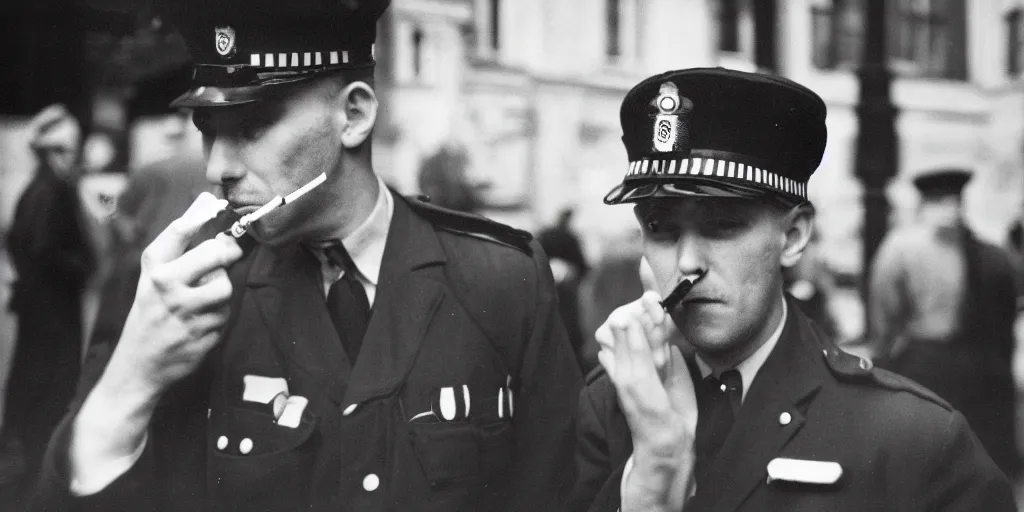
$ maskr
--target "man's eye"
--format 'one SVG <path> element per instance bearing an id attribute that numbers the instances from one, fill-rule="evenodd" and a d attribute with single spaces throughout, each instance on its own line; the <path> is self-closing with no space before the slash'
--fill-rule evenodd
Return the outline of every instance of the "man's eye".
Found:
<path id="1" fill-rule="evenodd" d="M 668 220 L 656 217 L 647 219 L 644 225 L 645 229 L 650 235 L 658 237 L 664 237 L 671 236 L 678 230 L 676 226 Z"/>
<path id="2" fill-rule="evenodd" d="M 738 230 L 742 228 L 746 225 L 743 221 L 731 218 L 723 217 L 709 218 L 704 224 L 705 228 L 712 233 L 726 233 Z"/>
<path id="3" fill-rule="evenodd" d="M 240 128 L 240 135 L 248 140 L 254 140 L 260 138 L 264 133 L 269 125 L 270 124 L 258 116 L 245 121 Z"/>

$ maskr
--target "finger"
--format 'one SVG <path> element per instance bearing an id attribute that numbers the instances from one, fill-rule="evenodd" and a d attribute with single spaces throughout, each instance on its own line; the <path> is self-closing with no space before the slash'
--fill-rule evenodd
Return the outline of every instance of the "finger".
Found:
<path id="1" fill-rule="evenodd" d="M 647 336 L 655 365 L 659 372 L 663 372 L 668 360 L 667 340 L 668 340 L 664 311 L 660 305 L 661 296 L 651 290 L 644 293 L 640 300 L 645 335 Z"/>
<path id="2" fill-rule="evenodd" d="M 218 310 L 192 315 L 185 320 L 189 332 L 193 338 L 198 338 L 219 332 L 226 324 L 228 319 L 228 312 L 226 307 Z"/>
<path id="3" fill-rule="evenodd" d="M 689 369 L 678 347 L 672 346 L 670 350 L 670 360 L 668 366 L 669 371 L 667 377 L 664 381 L 666 391 L 673 409 L 680 413 L 685 420 L 684 426 L 691 432 L 695 431 L 697 418 L 697 405 L 694 386 Z"/>
<path id="4" fill-rule="evenodd" d="M 178 258 L 162 266 L 159 270 L 159 274 L 166 274 L 172 278 L 188 284 L 200 283 L 202 278 L 217 269 L 224 269 L 242 257 L 243 252 L 235 239 L 227 235 L 219 234 L 216 238 L 206 241 L 182 255 Z"/>
<path id="5" fill-rule="evenodd" d="M 154 240 L 145 250 L 142 257 L 143 268 L 154 264 L 167 262 L 181 256 L 191 240 L 205 223 L 212 219 L 227 206 L 227 201 L 218 199 L 208 192 L 202 192 L 182 216 L 175 220 L 162 232 Z"/>
<path id="6" fill-rule="evenodd" d="M 614 338 L 607 319 L 595 332 L 595 338 L 601 350 L 606 350 L 610 352 L 614 352 Z"/>
<path id="7" fill-rule="evenodd" d="M 616 378 L 614 354 L 607 350 L 601 350 L 598 354 L 599 361 L 614 383 Z"/>
<path id="8" fill-rule="evenodd" d="M 646 291 L 641 297 L 641 305 L 644 311 L 649 314 L 655 324 L 659 325 L 664 323 L 667 316 L 664 309 L 660 303 L 662 299 L 661 295 L 655 291 Z"/>
<path id="9" fill-rule="evenodd" d="M 210 274 L 212 278 L 206 283 L 197 287 L 185 286 L 173 289 L 164 299 L 168 307 L 172 312 L 179 313 L 185 316 L 214 310 L 223 307 L 230 299 L 233 288 L 229 278 L 223 268 Z"/>
<path id="10" fill-rule="evenodd" d="M 637 314 L 638 307 L 635 301 L 616 308 L 606 320 L 595 332 L 595 338 L 601 347 L 612 352 L 615 344 L 614 337 L 611 331 L 611 325 L 617 325 L 622 326 Z"/>
<path id="11" fill-rule="evenodd" d="M 632 356 L 626 336 L 627 336 L 626 329 L 623 325 L 616 324 L 609 327 L 614 339 L 611 351 L 614 356 L 615 366 L 617 374 L 624 380 L 629 376 L 628 374 L 632 367 Z"/>

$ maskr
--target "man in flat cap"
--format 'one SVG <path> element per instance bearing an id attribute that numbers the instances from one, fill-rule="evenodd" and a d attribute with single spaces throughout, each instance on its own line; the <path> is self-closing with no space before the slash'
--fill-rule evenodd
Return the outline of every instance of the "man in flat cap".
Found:
<path id="1" fill-rule="evenodd" d="M 207 175 L 236 213 L 247 215 L 278 197 L 289 196 L 325 172 L 327 181 L 250 225 L 249 234 L 260 244 L 248 251 L 224 233 L 195 247 L 201 226 L 218 212 L 220 201 L 204 194 L 146 248 L 134 303 L 116 344 L 93 347 L 87 367 L 105 367 L 96 381 L 83 384 L 82 396 L 51 441 L 46 474 L 35 495 L 34 510 L 195 510 L 326 511 L 559 510 L 568 488 L 579 371 L 558 316 L 555 288 L 546 257 L 528 234 L 484 219 L 446 210 L 390 192 L 371 166 L 371 136 L 378 113 L 372 73 L 375 24 L 387 1 L 331 1 L 228 0 L 215 2 L 177 2 L 170 6 L 196 62 L 193 85 L 174 105 L 194 108 L 194 122 L 204 136 Z"/>
<path id="2" fill-rule="evenodd" d="M 876 362 L 925 386 L 962 412 L 993 460 L 1011 479 L 1017 475 L 1020 463 L 1015 437 L 1015 387 L 1012 370 L 1016 297 L 1012 263 L 1002 248 L 979 240 L 966 225 L 963 215 L 962 191 L 973 174 L 965 169 L 934 169 L 920 174 L 912 180 L 921 196 L 916 223 L 890 231 L 876 255 L 870 278 L 870 340 Z"/>
<path id="3" fill-rule="evenodd" d="M 589 375 L 580 400 L 574 489 L 568 506 L 571 511 L 714 511 L 1015 510 L 1012 488 L 985 452 L 960 413 L 926 389 L 838 349 L 783 291 L 782 269 L 796 264 L 810 237 L 815 211 L 807 199 L 807 181 L 820 162 L 826 141 L 825 105 L 815 93 L 784 78 L 719 69 L 676 70 L 646 79 L 627 93 L 620 114 L 629 165 L 624 181 L 604 198 L 609 204 L 632 203 L 642 231 L 643 252 L 659 288 L 616 310 L 598 332 L 602 367 Z M 694 357 L 688 359 L 670 338 L 693 349 Z"/>

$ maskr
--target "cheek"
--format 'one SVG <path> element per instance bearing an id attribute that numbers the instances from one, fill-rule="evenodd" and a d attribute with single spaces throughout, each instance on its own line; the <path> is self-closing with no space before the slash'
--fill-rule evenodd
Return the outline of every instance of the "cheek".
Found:
<path id="1" fill-rule="evenodd" d="M 772 285 L 775 275 L 779 273 L 780 259 L 781 254 L 778 247 L 763 239 L 757 239 L 737 246 L 735 252 L 722 260 L 731 262 L 729 267 L 721 270 L 730 276 L 729 280 L 733 283 L 737 299 L 749 305 L 761 301 L 773 290 Z"/>

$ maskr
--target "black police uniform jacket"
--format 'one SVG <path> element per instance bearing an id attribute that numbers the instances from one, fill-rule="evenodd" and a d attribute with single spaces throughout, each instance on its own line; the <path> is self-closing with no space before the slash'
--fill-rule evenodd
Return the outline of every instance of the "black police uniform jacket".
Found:
<path id="1" fill-rule="evenodd" d="M 706 482 L 700 482 L 684 510 L 724 512 L 739 511 L 1016 511 L 1011 486 L 990 459 L 960 413 L 919 385 L 884 370 L 873 369 L 824 340 L 821 331 L 789 300 L 789 315 L 780 340 L 752 383 L 717 459 L 712 463 Z M 575 478 L 568 511 L 615 511 L 620 504 L 620 485 L 624 464 L 632 453 L 631 435 L 608 375 L 598 370 L 589 375 L 580 399 Z M 795 482 L 767 481 L 767 463 L 778 457 L 840 463 L 843 475 L 832 485 L 812 485 Z"/>
<path id="2" fill-rule="evenodd" d="M 325 306 L 319 262 L 302 247 L 259 247 L 234 267 L 236 312 L 224 339 L 202 369 L 165 394 L 156 412 L 142 459 L 101 493 L 76 500 L 68 494 L 67 452 L 72 411 L 51 441 L 43 476 L 33 498 L 32 510 L 143 510 L 376 511 L 520 510 L 533 512 L 560 509 L 570 483 L 574 419 L 581 377 L 558 316 L 554 285 L 545 257 L 527 233 L 397 197 L 394 213 L 385 248 L 373 313 L 356 365 L 350 365 Z M 245 375 L 285 378 L 290 393 L 310 400 L 296 429 L 276 424 L 271 405 L 243 401 Z M 458 407 L 451 422 L 437 408 L 441 388 L 453 388 Z M 110 349 L 97 346 L 89 366 L 102 368 Z M 93 369 L 87 378 L 94 381 L 99 372 Z M 83 397 L 91 383 L 83 383 Z"/>

